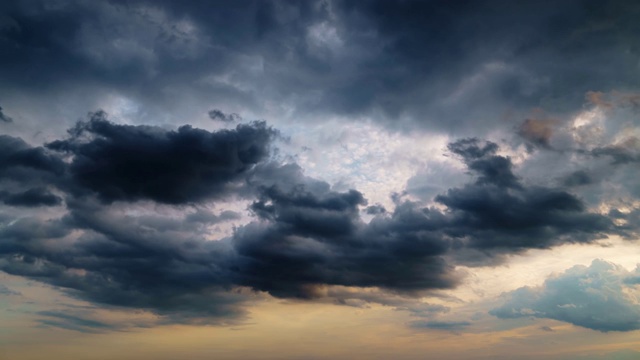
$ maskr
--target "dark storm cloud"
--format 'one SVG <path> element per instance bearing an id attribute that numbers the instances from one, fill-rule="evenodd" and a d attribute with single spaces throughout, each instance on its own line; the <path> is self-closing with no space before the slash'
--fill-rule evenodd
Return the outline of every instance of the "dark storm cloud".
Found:
<path id="1" fill-rule="evenodd" d="M 462 247 L 477 249 L 491 253 L 514 252 L 529 248 L 547 248 L 561 243 L 588 242 L 618 231 L 609 217 L 588 212 L 583 201 L 563 189 L 525 185 L 512 171 L 513 166 L 510 159 L 496 154 L 498 148 L 496 144 L 475 139 L 464 139 L 448 145 L 451 151 L 462 157 L 468 168 L 476 177 L 476 181 L 459 188 L 454 188 L 434 198 L 438 202 L 448 207 L 445 232 L 457 241 L 463 243 Z"/>
<path id="2" fill-rule="evenodd" d="M 498 146 L 494 143 L 471 139 L 464 139 L 449 145 L 451 152 L 460 156 L 475 177 L 475 181 L 437 196 L 435 200 L 448 208 L 444 212 L 435 208 L 421 207 L 416 203 L 400 201 L 393 212 L 379 214 L 367 225 L 359 217 L 358 207 L 366 205 L 361 195 L 355 191 L 339 193 L 330 190 L 329 186 L 315 183 L 313 189 L 304 185 L 304 178 L 299 174 L 302 184 L 283 190 L 276 185 L 262 188 L 261 199 L 251 206 L 252 211 L 263 220 L 240 228 L 235 237 L 238 252 L 247 261 L 241 272 L 248 277 L 243 284 L 281 296 L 314 297 L 316 286 L 323 284 L 365 287 L 376 286 L 397 291 L 409 292 L 456 285 L 456 276 L 444 258 L 451 257 L 457 262 L 469 265 L 485 265 L 500 260 L 502 255 L 521 252 L 533 248 L 547 248 L 566 243 L 594 241 L 613 233 L 623 234 L 634 229 L 623 226 L 615 226 L 608 216 L 588 212 L 582 200 L 562 189 L 526 185 L 513 173 L 511 159 L 496 154 Z"/>
<path id="3" fill-rule="evenodd" d="M 45 94 L 46 89 L 65 91 L 69 88 L 113 91 L 143 103 L 170 107 L 181 101 L 219 99 L 217 106 L 227 103 L 264 113 L 274 104 L 291 110 L 298 121 L 304 121 L 305 115 L 367 115 L 395 127 L 425 127 L 442 131 L 460 131 L 463 123 L 470 132 L 482 133 L 503 125 L 499 120 L 512 111 L 519 116 L 538 106 L 555 113 L 568 113 L 582 105 L 584 94 L 590 91 L 634 90 L 640 81 L 636 65 L 639 50 L 634 41 L 640 31 L 636 21 L 640 7 L 627 1 L 572 0 L 550 5 L 537 1 L 327 1 L 248 1 L 206 3 L 191 1 L 65 2 L 51 5 L 46 2 L 4 2 L 1 8 L 11 26 L 2 27 L 0 46 L 7 50 L 1 58 L 5 92 L 17 89 Z M 533 140 L 544 143 L 549 131 L 526 127 L 522 133 L 531 135 Z"/>
<path id="4" fill-rule="evenodd" d="M 13 119 L 7 115 L 3 112 L 3 109 L 0 105 L 0 122 L 11 123 L 13 122 Z"/>
<path id="5" fill-rule="evenodd" d="M 328 284 L 361 287 L 380 287 L 409 294 L 431 289 L 452 287 L 459 282 L 459 275 L 441 257 L 447 250 L 448 244 L 420 224 L 410 210 L 400 209 L 388 218 L 380 217 L 367 226 L 359 217 L 360 208 L 367 203 L 359 191 L 335 192 L 326 183 L 303 176 L 299 166 L 264 164 L 252 174 L 264 174 L 256 188 L 259 198 L 250 206 L 258 220 L 237 229 L 233 237 L 219 241 L 205 241 L 206 225 L 222 219 L 234 219 L 237 214 L 224 212 L 217 216 L 199 211 L 185 215 L 184 219 L 156 216 L 126 215 L 113 203 L 98 202 L 89 197 L 69 197 L 66 202 L 68 214 L 61 218 L 45 221 L 35 218 L 7 219 L 0 234 L 2 259 L 0 268 L 7 273 L 34 278 L 65 289 L 72 295 L 101 304 L 147 309 L 167 317 L 176 322 L 213 322 L 232 321 L 245 315 L 242 304 L 253 295 L 237 287 L 248 287 L 282 297 L 315 298 L 319 289 Z M 58 142 L 56 146 L 71 150 L 83 144 Z M 81 231 L 82 235 L 74 241 L 66 237 L 73 231 Z M 142 140 L 149 137 L 145 130 L 132 134 Z M 55 239 L 60 245 L 52 249 L 47 243 Z M 97 140 L 89 137 L 88 145 Z M 286 173 L 290 177 L 277 180 Z"/>
<path id="6" fill-rule="evenodd" d="M 231 5 L 220 2 L 205 3 L 192 1 L 141 1 L 88 3 L 77 1 L 52 4 L 45 1 L 23 2 L 3 2 L 0 11 L 12 25 L 0 29 L 0 46 L 6 50 L 0 58 L 4 91 L 15 93 L 22 91 L 45 96 L 71 88 L 87 90 L 89 96 L 100 96 L 102 91 L 110 91 L 150 105 L 169 106 L 195 99 L 212 99 L 224 103 L 234 103 L 253 110 L 264 102 L 261 93 L 279 101 L 310 84 L 306 82 L 292 89 L 293 80 L 280 72 L 280 65 L 268 74 L 262 74 L 260 63 L 264 60 L 267 66 L 281 64 L 295 66 L 297 72 L 313 70 L 315 59 L 307 53 L 305 33 L 309 25 L 327 15 L 322 6 L 313 2 L 269 2 L 240 0 Z M 272 87 L 268 81 L 279 78 L 282 84 Z M 284 64 L 291 57 L 296 64 Z M 249 87 L 240 85 L 247 82 Z"/>
<path id="7" fill-rule="evenodd" d="M 231 322 L 246 315 L 240 304 L 251 298 L 251 294 L 244 294 L 234 290 L 229 268 L 234 259 L 233 250 L 226 241 L 206 241 L 203 236 L 203 228 L 180 220 L 163 217 L 137 217 L 120 215 L 96 203 L 71 202 L 69 214 L 62 219 L 43 222 L 36 219 L 23 219 L 5 224 L 0 235 L 2 239 L 0 269 L 10 274 L 29 277 L 66 289 L 70 295 L 96 303 L 148 310 L 171 318 L 173 322 L 188 323 L 197 322 L 220 323 Z M 65 238 L 71 229 L 82 232 L 80 238 L 73 242 Z M 60 245 L 51 249 L 46 243 L 55 238 Z"/>
<path id="8" fill-rule="evenodd" d="M 548 278 L 541 287 L 523 287 L 506 294 L 506 303 L 490 312 L 499 318 L 513 318 L 526 317 L 549 318 L 604 332 L 613 331 L 630 331 L 640 329 L 640 306 L 633 294 L 637 289 L 632 288 L 627 280 L 637 276 L 638 270 L 630 273 L 620 266 L 600 260 L 594 260 L 589 267 L 581 266 L 576 266 L 555 277 Z"/>
<path id="9" fill-rule="evenodd" d="M 0 135 L 0 180 L 10 180 L 25 183 L 37 182 L 40 178 L 44 180 L 63 175 L 65 169 L 65 165 L 62 160 L 41 147 L 32 147 L 21 139 L 4 135 Z"/>
<path id="10" fill-rule="evenodd" d="M 37 183 L 55 187 L 65 193 L 67 214 L 57 219 L 41 219 L 37 212 L 25 217 L 5 216 L 0 231 L 0 269 L 11 274 L 29 277 L 66 289 L 70 295 L 101 304 L 145 309 L 161 314 L 173 322 L 193 322 L 226 323 L 246 315 L 240 304 L 255 296 L 237 288 L 231 269 L 234 261 L 234 252 L 228 241 L 205 241 L 208 225 L 240 218 L 239 213 L 224 211 L 217 215 L 202 209 L 186 214 L 183 219 L 158 216 L 125 216 L 113 200 L 153 200 L 159 203 L 183 203 L 223 197 L 235 191 L 232 182 L 242 184 L 248 170 L 267 157 L 269 145 L 276 132 L 263 123 L 241 124 L 233 130 L 223 130 L 213 133 L 185 126 L 173 132 L 154 127 L 116 125 L 106 120 L 104 114 L 99 112 L 70 130 L 68 139 L 51 142 L 47 147 L 59 151 L 51 154 L 48 149 L 31 147 L 20 139 L 1 136 L 0 177 L 12 180 L 38 179 Z M 60 204 L 60 198 L 40 186 L 20 192 L 2 192 L 3 202 L 8 205 L 41 206 Z M 74 322 L 67 319 L 53 319 L 49 323 Z M 95 193 L 101 202 L 87 195 L 87 190 Z M 79 233 L 79 239 L 67 237 L 73 232 Z M 50 240 L 59 244 L 54 249 L 47 244 Z"/>
<path id="11" fill-rule="evenodd" d="M 509 158 L 494 155 L 498 149 L 498 145 L 492 142 L 482 142 L 475 138 L 467 138 L 449 144 L 448 149 L 454 154 L 461 156 L 469 170 L 479 175 L 476 184 L 481 185 L 493 184 L 501 188 L 520 188 L 521 186 L 512 171 L 512 164 Z"/>
<path id="12" fill-rule="evenodd" d="M 65 193 L 66 213 L 59 218 L 42 218 L 36 213 L 24 217 L 3 216 L 0 231 L 0 269 L 10 274 L 28 277 L 65 289 L 69 294 L 95 303 L 148 310 L 163 316 L 166 322 L 221 323 L 237 321 L 246 315 L 246 304 L 264 291 L 276 297 L 324 300 L 331 297 L 339 303 L 375 302 L 423 316 L 445 310 L 426 305 L 413 307 L 403 300 L 365 293 L 373 287 L 411 300 L 434 290 L 458 286 L 463 276 L 454 265 L 485 265 L 500 261 L 502 255 L 575 242 L 588 242 L 610 234 L 633 230 L 634 213 L 610 214 L 631 224 L 616 227 L 608 216 L 589 213 L 580 199 L 561 189 L 530 186 L 514 174 L 511 159 L 498 155 L 498 144 L 471 138 L 451 143 L 448 149 L 464 163 L 474 180 L 434 198 L 445 210 L 397 198 L 394 211 L 382 211 L 379 205 L 370 206 L 358 190 L 337 191 L 327 183 L 304 175 L 301 166 L 268 161 L 270 145 L 278 133 L 264 123 L 240 124 L 233 130 L 206 131 L 184 126 L 175 131 L 148 126 L 116 125 L 99 112 L 70 130 L 68 139 L 51 142 L 47 147 L 58 151 L 65 161 L 43 148 L 31 147 L 18 138 L 1 137 L 0 175 L 17 180 L 16 169 L 40 176 L 38 181 Z M 201 208 L 190 211 L 184 204 L 206 200 L 219 200 L 234 193 L 253 200 L 249 208 L 255 219 L 248 224 L 234 228 L 233 235 L 218 241 L 208 241 L 210 225 L 239 218 L 239 214 L 228 211 L 215 214 Z M 144 203 L 183 211 L 170 217 L 146 210 Z M 364 292 L 355 294 L 340 293 L 327 287 L 354 287 Z M 44 195 L 45 188 L 33 187 L 21 194 Z M 364 222 L 360 214 L 375 215 L 369 223 Z"/>
<path id="13" fill-rule="evenodd" d="M 117 125 L 107 121 L 104 113 L 99 112 L 92 115 L 89 121 L 80 123 L 70 131 L 70 139 L 48 143 L 47 148 L 74 155 L 69 168 L 71 179 L 82 189 L 93 191 L 105 202 L 120 200 L 130 201 L 149 199 L 163 203 L 174 204 L 197 202 L 208 198 L 221 197 L 240 185 L 244 175 L 256 164 L 268 156 L 269 144 L 277 133 L 263 122 L 238 125 L 235 130 L 221 130 L 213 133 L 186 125 L 175 131 L 165 131 L 159 128 L 144 126 Z"/>
<path id="14" fill-rule="evenodd" d="M 404 213 L 398 211 L 389 218 L 374 219 L 370 224 L 364 224 L 359 217 L 359 207 L 366 204 L 361 194 L 354 190 L 342 193 L 331 191 L 327 188 L 313 191 L 302 184 L 289 191 L 282 191 L 276 187 L 264 188 L 261 200 L 250 207 L 263 221 L 253 223 L 239 229 L 235 235 L 235 246 L 243 262 L 239 264 L 243 278 L 242 284 L 267 291 L 276 296 L 314 297 L 314 287 L 325 284 L 364 287 L 377 286 L 398 291 L 412 292 L 427 289 L 453 287 L 458 279 L 451 266 L 445 263 L 441 257 L 448 249 L 447 242 L 429 233 L 427 229 L 413 229 L 402 223 Z"/>
<path id="15" fill-rule="evenodd" d="M 54 206 L 58 205 L 63 201 L 60 197 L 53 194 L 45 188 L 33 188 L 23 192 L 17 193 L 9 193 L 5 191 L 0 191 L 0 198 L 6 205 L 31 207 L 46 206 Z"/>

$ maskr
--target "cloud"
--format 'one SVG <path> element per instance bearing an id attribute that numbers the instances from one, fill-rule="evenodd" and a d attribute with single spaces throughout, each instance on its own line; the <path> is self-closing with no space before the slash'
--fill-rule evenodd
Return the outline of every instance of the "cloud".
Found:
<path id="1" fill-rule="evenodd" d="M 366 207 L 365 212 L 370 215 L 374 215 L 386 213 L 386 209 L 383 206 L 379 204 L 374 204 L 376 205 L 373 205 Z"/>
<path id="2" fill-rule="evenodd" d="M 476 177 L 476 181 L 462 187 L 450 189 L 444 194 L 438 195 L 435 200 L 448 208 L 441 226 L 448 236 L 452 237 L 461 249 L 467 248 L 480 250 L 488 254 L 499 255 L 503 253 L 511 253 L 530 248 L 546 248 L 563 243 L 588 242 L 618 231 L 610 219 L 602 215 L 588 212 L 584 204 L 580 199 L 563 189 L 528 185 L 522 182 L 512 171 L 513 165 L 509 158 L 497 155 L 498 146 L 494 143 L 481 141 L 472 138 L 460 140 L 449 145 L 452 152 L 462 157 L 468 168 Z"/>
<path id="3" fill-rule="evenodd" d="M 505 294 L 506 302 L 501 306 L 490 311 L 491 314 L 500 318 L 512 318 L 527 317 L 548 318 L 570 323 L 579 326 L 603 332 L 616 331 L 631 331 L 640 329 L 640 307 L 637 290 L 628 279 L 632 279 L 638 276 L 639 269 L 629 272 L 619 265 L 596 259 L 588 267 L 579 265 L 573 267 L 562 273 L 548 278 L 542 286 L 534 287 L 526 286 Z"/>
<path id="4" fill-rule="evenodd" d="M 625 164 L 629 163 L 640 162 L 640 139 L 634 136 L 630 136 L 614 144 L 608 146 L 595 148 L 591 152 L 595 157 L 604 156 L 608 156 L 613 160 L 613 164 Z"/>
<path id="5" fill-rule="evenodd" d="M 342 193 L 331 191 L 328 186 L 312 188 L 301 184 L 287 191 L 274 187 L 265 188 L 259 201 L 253 203 L 251 208 L 261 220 L 239 228 L 234 237 L 234 245 L 242 261 L 239 265 L 242 276 L 242 284 L 266 291 L 276 296 L 289 297 L 314 297 L 308 289 L 322 284 L 362 287 L 378 287 L 408 292 L 452 287 L 460 281 L 451 265 L 446 264 L 441 257 L 448 249 L 448 241 L 402 224 L 404 213 L 400 208 L 390 218 L 383 217 L 374 219 L 370 224 L 364 224 L 359 217 L 359 207 L 367 204 L 361 194 L 354 190 Z"/>
<path id="6" fill-rule="evenodd" d="M 103 206 L 96 202 L 71 200 L 67 202 L 70 212 L 61 219 L 44 221 L 36 218 L 25 218 L 2 224 L 0 251 L 0 269 L 10 274 L 30 277 L 64 289 L 69 295 L 100 304 L 148 310 L 179 323 L 230 323 L 247 315 L 241 304 L 256 296 L 234 286 L 231 270 L 234 259 L 234 254 L 227 241 L 207 241 L 204 235 L 207 230 L 205 226 L 165 217 L 123 215 L 118 210 Z M 75 241 L 68 237 L 72 230 L 82 235 Z M 55 238 L 59 246 L 52 248 L 46 243 Z"/>
<path id="7" fill-rule="evenodd" d="M 6 88 L 30 93 L 39 92 L 37 101 L 65 92 L 84 91 L 91 102 L 107 93 L 115 93 L 143 104 L 156 115 L 177 108 L 200 114 L 211 109 L 211 99 L 216 99 L 215 109 L 232 107 L 275 118 L 288 111 L 289 119 L 312 122 L 328 117 L 371 118 L 391 127 L 421 128 L 433 131 L 483 135 L 502 126 L 502 114 L 513 112 L 518 116 L 538 106 L 563 115 L 582 105 L 585 93 L 620 89 L 637 90 L 638 79 L 634 44 L 637 6 L 615 2 L 567 1 L 552 7 L 536 2 L 506 6 L 503 2 L 463 3 L 408 1 L 391 5 L 385 1 L 308 1 L 284 2 L 243 0 L 230 7 L 222 5 L 163 1 L 100 2 L 92 5 L 71 1 L 52 7 L 38 1 L 29 6 L 20 3 L 4 4 L 4 12 L 15 26 L 3 32 L 0 45 L 13 51 L 4 55 L 1 73 Z M 556 18 L 566 18 L 560 25 Z"/>
<path id="8" fill-rule="evenodd" d="M 512 159 L 499 155 L 498 144 L 469 137 L 449 144 L 449 151 L 463 162 L 472 177 L 468 183 L 436 196 L 431 207 L 397 197 L 395 209 L 382 211 L 381 205 L 370 206 L 362 193 L 356 189 L 338 190 L 328 183 L 305 175 L 303 169 L 295 163 L 281 163 L 271 156 L 271 144 L 279 132 L 262 122 L 237 125 L 236 129 L 211 132 L 184 126 L 173 131 L 151 126 L 118 125 L 107 120 L 100 111 L 70 129 L 68 138 L 51 142 L 44 148 L 30 146 L 18 138 L 1 137 L 0 145 L 9 150 L 0 155 L 0 175 L 13 180 L 37 174 L 38 186 L 5 194 L 4 202 L 34 205 L 33 210 L 43 210 L 49 189 L 64 194 L 64 202 L 53 201 L 65 209 L 53 215 L 36 211 L 24 216 L 6 216 L 0 228 L 0 270 L 45 282 L 64 289 L 70 295 L 99 304 L 149 310 L 170 322 L 222 324 L 244 320 L 248 304 L 268 294 L 277 297 L 352 304 L 374 302 L 425 316 L 444 309 L 430 304 L 419 304 L 417 299 L 439 289 L 451 289 L 461 284 L 465 273 L 455 269 L 457 265 L 491 265 L 503 260 L 504 255 L 575 242 L 585 243 L 607 236 L 633 230 L 632 225 L 616 226 L 609 216 L 589 212 L 581 199 L 562 189 L 529 185 L 515 174 Z M 233 228 L 231 235 L 211 241 L 211 225 L 240 218 L 240 214 L 229 210 L 213 213 L 205 206 L 222 206 L 230 199 L 249 201 L 250 222 Z M 335 288 L 354 288 L 356 292 L 346 293 Z M 373 218 L 367 223 L 361 216 L 365 213 Z M 424 326 L 447 327 L 436 322 Z M 610 214 L 627 218 L 635 214 Z"/>
<path id="9" fill-rule="evenodd" d="M 103 202 L 112 202 L 117 200 L 132 201 L 148 199 L 163 203 L 174 204 L 197 202 L 211 198 L 224 196 L 234 188 L 241 186 L 243 176 L 257 163 L 267 158 L 270 142 L 277 133 L 263 122 L 238 125 L 235 130 L 221 130 L 213 133 L 183 125 L 176 131 L 164 131 L 157 127 L 118 125 L 109 122 L 103 112 L 93 113 L 89 121 L 79 123 L 70 132 L 70 139 L 50 142 L 46 147 L 74 156 L 69 168 L 71 180 L 78 186 L 78 190 L 87 190 L 96 194 Z"/>
<path id="10" fill-rule="evenodd" d="M 185 221 L 192 223 L 209 224 L 216 224 L 222 222 L 233 220 L 237 220 L 241 219 L 241 214 L 230 210 L 226 210 L 217 215 L 209 211 L 201 209 L 197 209 L 197 211 L 193 213 L 189 214 L 185 217 Z"/>
<path id="11" fill-rule="evenodd" d="M 213 109 L 208 112 L 209 117 L 213 120 L 216 120 L 229 123 L 239 121 L 242 119 L 238 114 L 234 113 L 227 114 L 217 109 Z"/>
<path id="12" fill-rule="evenodd" d="M 2 108 L 0 105 L 0 122 L 11 123 L 13 122 L 13 119 L 4 113 Z"/>
<path id="13" fill-rule="evenodd" d="M 577 170 L 566 176 L 562 180 L 563 185 L 569 187 L 587 185 L 592 183 L 593 181 L 592 177 L 586 171 L 582 170 Z"/>
<path id="14" fill-rule="evenodd" d="M 2 124 L 21 114 L 19 123 L 4 127 L 12 136 L 0 135 L 0 270 L 57 286 L 72 296 L 105 306 L 148 310 L 169 322 L 222 324 L 245 320 L 252 302 L 270 296 L 361 306 L 375 302 L 427 318 L 415 324 L 432 328 L 463 329 L 466 322 L 439 322 L 427 316 L 445 309 L 420 300 L 437 290 L 462 286 L 465 274 L 459 266 L 494 266 L 513 254 L 571 243 L 587 243 L 614 235 L 635 237 L 640 215 L 632 197 L 640 194 L 637 179 L 638 143 L 633 124 L 639 104 L 637 28 L 640 6 L 626 2 L 567 1 L 550 6 L 542 2 L 350 1 L 236 1 L 232 4 L 143 0 L 54 3 L 37 1 L 0 3 L 5 25 L 0 27 L 0 86 Z M 431 134 L 455 140 L 447 147 L 471 177 L 462 177 L 455 161 L 429 162 L 414 148 Z M 277 152 L 278 130 L 315 150 L 313 156 Z M 53 313 L 41 314 L 50 324 L 71 324 L 82 331 L 96 331 L 101 324 Z M 393 195 L 393 205 L 377 199 L 415 170 L 417 174 Z M 111 113 L 96 112 L 61 136 L 81 113 L 101 107 Z M 330 141 L 322 128 L 338 135 L 354 121 L 367 123 Z M 620 197 L 628 203 L 622 208 L 599 212 Z M 356 146 L 347 143 L 372 128 L 372 135 Z M 270 122 L 243 123 L 235 112 Z M 533 108 L 542 108 L 550 119 L 527 115 Z M 514 148 L 472 137 L 500 138 Z M 400 156 L 416 168 L 394 166 Z M 184 121 L 194 125 L 168 128 Z M 522 143 L 535 150 L 524 154 Z M 383 128 L 396 135 L 380 135 Z"/>
<path id="15" fill-rule="evenodd" d="M 549 119 L 526 119 L 520 126 L 518 133 L 519 135 L 531 143 L 538 146 L 549 147 L 550 145 L 550 139 L 554 132 L 554 127 L 557 123 L 557 120 Z"/>
<path id="16" fill-rule="evenodd" d="M 12 206 L 39 207 L 37 206 L 55 206 L 61 204 L 62 200 L 60 197 L 53 194 L 45 188 L 37 187 L 39 188 L 34 188 L 18 193 L 9 193 L 5 191 L 0 191 L 0 198 L 4 204 Z"/>

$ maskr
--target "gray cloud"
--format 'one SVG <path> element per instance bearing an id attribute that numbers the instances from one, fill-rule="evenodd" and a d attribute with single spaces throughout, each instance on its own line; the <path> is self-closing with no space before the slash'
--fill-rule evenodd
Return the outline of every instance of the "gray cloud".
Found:
<path id="1" fill-rule="evenodd" d="M 451 151 L 460 156 L 475 176 L 477 181 L 459 188 L 453 188 L 435 198 L 436 201 L 448 207 L 446 227 L 447 234 L 457 241 L 458 246 L 485 251 L 488 250 L 495 255 L 503 251 L 507 253 L 532 248 L 545 248 L 562 243 L 588 242 L 622 230 L 616 228 L 611 220 L 605 216 L 588 212 L 582 200 L 561 188 L 530 186 L 523 182 L 512 172 L 513 164 L 509 158 L 497 155 L 498 146 L 494 143 L 480 141 L 476 139 L 464 139 L 449 145 Z"/>
<path id="2" fill-rule="evenodd" d="M 265 292 L 277 297 L 322 300 L 329 297 L 339 302 L 370 301 L 413 312 L 429 314 L 443 309 L 408 305 L 407 301 L 363 294 L 325 293 L 326 286 L 378 288 L 411 300 L 436 289 L 452 288 L 460 284 L 463 274 L 455 270 L 455 264 L 486 265 L 501 261 L 503 255 L 574 242 L 586 242 L 633 228 L 615 226 L 609 217 L 588 212 L 581 200 L 560 188 L 531 187 L 514 174 L 511 159 L 497 155 L 499 145 L 473 138 L 451 142 L 448 149 L 464 163 L 474 180 L 461 187 L 451 189 L 435 198 L 446 210 L 397 199 L 394 211 L 382 211 L 379 205 L 369 206 L 359 190 L 336 191 L 327 183 L 304 175 L 300 166 L 268 160 L 270 144 L 277 132 L 263 123 L 241 124 L 234 130 L 205 131 L 186 126 L 173 131 L 147 126 L 117 125 L 106 120 L 103 113 L 97 113 L 87 122 L 81 122 L 69 131 L 69 139 L 50 142 L 47 147 L 60 153 L 49 153 L 47 149 L 30 147 L 19 139 L 4 137 L 7 152 L 0 173 L 10 177 L 16 169 L 51 174 L 50 185 L 65 193 L 66 214 L 59 218 L 6 217 L 0 230 L 0 269 L 8 273 L 33 278 L 65 289 L 72 295 L 97 303 L 150 310 L 176 322 L 226 323 L 242 319 L 246 314 L 245 304 Z M 238 218 L 239 214 L 226 210 L 217 215 L 202 209 L 172 216 L 133 214 L 126 207 L 148 203 L 180 209 L 185 205 L 203 200 L 216 201 L 234 193 L 251 200 L 252 222 L 235 228 L 232 236 L 214 242 L 207 239 L 209 225 Z M 611 213 L 612 217 L 630 219 L 636 214 Z M 375 216 L 366 224 L 360 216 L 363 211 Z M 61 245 L 52 249 L 47 243 L 56 238 Z M 69 234 L 81 232 L 72 242 Z"/>
<path id="3" fill-rule="evenodd" d="M 637 89 L 636 61 L 638 50 L 634 43 L 639 30 L 635 22 L 640 8 L 624 1 L 571 0 L 553 6 L 535 1 L 513 3 L 497 0 L 480 3 L 406 1 L 395 5 L 385 1 L 260 1 L 242 0 L 228 6 L 218 3 L 156 1 L 102 2 L 93 5 L 72 1 L 54 7 L 41 3 L 6 2 L 1 9 L 16 25 L 2 30 L 1 45 L 10 50 L 2 58 L 2 73 L 6 86 L 1 92 L 36 92 L 43 98 L 70 88 L 86 90 L 87 96 L 100 96 L 105 89 L 135 100 L 160 114 L 176 107 L 184 112 L 195 103 L 194 113 L 210 109 L 212 97 L 217 100 L 214 106 L 246 109 L 255 113 L 277 115 L 286 108 L 298 122 L 329 115 L 366 116 L 394 128 L 423 128 L 466 135 L 480 135 L 503 126 L 506 113 L 521 118 L 537 106 L 564 115 L 581 106 L 585 92 Z M 545 141 L 548 132 L 525 128 L 534 141 Z"/>
<path id="4" fill-rule="evenodd" d="M 12 206 L 39 207 L 37 206 L 53 206 L 60 205 L 62 201 L 60 197 L 55 195 L 46 189 L 44 188 L 38 187 L 36 188 L 32 188 L 23 192 L 17 193 L 9 193 L 5 191 L 0 191 L 0 198 L 4 204 Z"/>
<path id="5" fill-rule="evenodd" d="M 166 131 L 152 127 L 117 125 L 109 122 L 102 111 L 93 114 L 88 122 L 81 122 L 70 131 L 71 137 L 67 140 L 60 140 L 47 144 L 47 148 L 74 155 L 69 170 L 71 179 L 80 189 L 94 191 L 105 203 L 117 200 L 133 201 L 143 199 L 150 199 L 163 203 L 175 204 L 200 201 L 204 199 L 223 196 L 232 189 L 253 166 L 267 157 L 269 144 L 277 133 L 263 122 L 256 122 L 248 125 L 240 124 L 233 130 L 222 130 L 214 133 L 184 125 L 176 131 Z"/>
<path id="6" fill-rule="evenodd" d="M 612 159 L 614 164 L 625 164 L 637 162 L 640 162 L 640 139 L 634 136 L 630 136 L 617 143 L 603 147 L 597 147 L 590 152 L 597 157 L 602 156 L 606 156 Z"/>
<path id="7" fill-rule="evenodd" d="M 525 120 L 520 126 L 518 130 L 518 134 L 533 145 L 545 147 L 550 147 L 550 139 L 554 132 L 554 126 L 557 122 L 557 120 L 549 119 L 539 119 L 531 118 Z"/>
<path id="8" fill-rule="evenodd" d="M 0 135 L 0 180 L 9 180 L 27 184 L 34 183 L 39 183 L 40 180 L 53 182 L 52 178 L 61 176 L 64 172 L 66 167 L 62 160 L 41 147 L 32 147 L 20 138 L 11 137 L 6 135 Z"/>
<path id="9" fill-rule="evenodd" d="M 246 263 L 242 263 L 242 272 L 246 279 L 243 284 L 268 291 L 277 296 L 314 297 L 308 289 L 321 284 L 367 287 L 377 286 L 407 292 L 436 288 L 446 288 L 454 286 L 459 280 L 451 267 L 441 257 L 448 249 L 447 241 L 429 233 L 407 227 L 402 222 L 404 213 L 398 210 L 389 218 L 378 218 L 366 225 L 360 220 L 358 207 L 366 204 L 361 194 L 354 190 L 342 193 L 330 191 L 327 184 L 324 190 L 311 190 L 302 184 L 289 191 L 283 191 L 275 187 L 265 188 L 261 199 L 253 204 L 251 208 L 263 221 L 250 224 L 240 229 L 235 236 L 236 249 Z"/>
<path id="10" fill-rule="evenodd" d="M 229 123 L 239 121 L 243 119 L 237 114 L 235 113 L 228 113 L 230 114 L 225 113 L 220 110 L 216 109 L 213 109 L 208 112 L 209 117 L 213 120 L 216 120 Z"/>
<path id="11" fill-rule="evenodd" d="M 586 185 L 591 184 L 593 181 L 591 176 L 586 171 L 582 170 L 577 170 L 566 176 L 562 180 L 563 185 L 570 187 Z"/>
<path id="12" fill-rule="evenodd" d="M 2 108 L 0 105 L 0 122 L 11 123 L 13 122 L 13 119 L 4 113 Z"/>
<path id="13" fill-rule="evenodd" d="M 630 331 L 640 329 L 640 305 L 632 294 L 636 289 L 631 285 L 634 281 L 627 281 L 638 276 L 638 270 L 629 272 L 620 266 L 601 260 L 594 260 L 589 267 L 581 266 L 576 266 L 556 276 L 548 278 L 541 287 L 523 287 L 509 293 L 505 294 L 506 302 L 500 307 L 493 309 L 490 313 L 501 318 L 513 318 L 526 317 L 549 318 L 604 332 L 615 331 Z"/>

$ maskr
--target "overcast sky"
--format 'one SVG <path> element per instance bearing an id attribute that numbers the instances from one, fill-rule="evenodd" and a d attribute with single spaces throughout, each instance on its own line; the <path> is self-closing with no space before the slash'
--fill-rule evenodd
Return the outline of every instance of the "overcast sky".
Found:
<path id="1" fill-rule="evenodd" d="M 15 359 L 376 359 L 635 359 L 640 355 L 640 146 L 640 4 L 632 1 L 311 1 L 122 1 L 26 0 L 0 2 L 0 357 Z"/>

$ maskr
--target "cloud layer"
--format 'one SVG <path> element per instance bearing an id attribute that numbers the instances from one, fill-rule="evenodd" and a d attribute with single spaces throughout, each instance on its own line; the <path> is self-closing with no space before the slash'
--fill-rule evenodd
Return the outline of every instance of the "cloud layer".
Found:
<path id="1" fill-rule="evenodd" d="M 294 163 L 279 163 L 269 153 L 278 132 L 262 122 L 238 125 L 234 130 L 208 131 L 185 126 L 173 131 L 151 126 L 116 125 L 99 111 L 70 129 L 68 139 L 52 141 L 43 147 L 32 147 L 17 138 L 3 137 L 4 157 L 0 171 L 6 186 L 16 188 L 16 192 L 2 194 L 5 206 L 57 207 L 65 215 L 58 217 L 39 213 L 16 218 L 4 212 L 0 234 L 0 269 L 8 273 L 28 277 L 66 289 L 70 294 L 97 303 L 149 310 L 177 322 L 227 322 L 244 317 L 246 302 L 259 299 L 263 292 L 276 297 L 344 301 L 348 298 L 394 306 L 398 300 L 388 301 L 384 291 L 413 299 L 437 289 L 454 288 L 460 284 L 464 275 L 454 269 L 456 265 L 486 266 L 502 261 L 504 255 L 575 242 L 585 243 L 614 234 L 624 235 L 624 227 L 617 226 L 610 216 L 590 212 L 581 200 L 564 189 L 528 185 L 514 174 L 511 159 L 497 154 L 499 145 L 469 137 L 449 144 L 449 151 L 463 162 L 472 177 L 472 182 L 437 196 L 432 206 L 398 198 L 392 212 L 370 205 L 358 190 L 337 191 L 326 182 L 305 176 L 302 169 Z M 199 206 L 249 200 L 250 223 L 235 228 L 230 236 L 213 241 L 209 237 L 212 226 L 241 217 L 237 212 L 227 211 L 215 214 Z M 383 290 L 377 295 L 351 293 L 347 298 L 329 290 L 331 286 Z M 446 327 L 446 323 L 428 322 L 425 327 Z M 365 222 L 364 215 L 374 217 Z"/>

